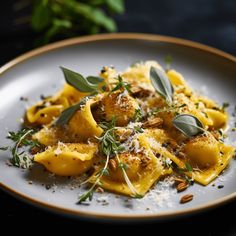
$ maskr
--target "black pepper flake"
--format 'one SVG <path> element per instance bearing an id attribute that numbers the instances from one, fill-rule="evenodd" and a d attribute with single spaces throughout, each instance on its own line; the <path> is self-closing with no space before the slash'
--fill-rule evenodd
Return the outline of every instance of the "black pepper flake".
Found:
<path id="1" fill-rule="evenodd" d="M 44 100 L 50 98 L 52 96 L 46 96 L 42 94 L 40 96 L 41 101 L 42 100 Z"/>
<path id="2" fill-rule="evenodd" d="M 215 184 L 212 184 L 212 187 L 215 187 Z"/>
<path id="3" fill-rule="evenodd" d="M 105 73 L 106 72 L 106 68 L 104 66 L 101 71 L 101 73 Z"/>
<path id="4" fill-rule="evenodd" d="M 162 147 L 166 147 L 164 148 L 168 147 L 169 143 L 164 143 L 163 142 Z"/>
<path id="5" fill-rule="evenodd" d="M 51 185 L 50 184 L 46 184 L 48 185 L 45 185 L 45 187 L 47 190 L 51 189 Z"/>
<path id="6" fill-rule="evenodd" d="M 20 101 L 28 101 L 28 98 L 26 97 L 22 97 L 24 96 L 20 97 Z"/>
<path id="7" fill-rule="evenodd" d="M 224 185 L 218 185 L 218 189 L 220 189 L 224 188 Z"/>

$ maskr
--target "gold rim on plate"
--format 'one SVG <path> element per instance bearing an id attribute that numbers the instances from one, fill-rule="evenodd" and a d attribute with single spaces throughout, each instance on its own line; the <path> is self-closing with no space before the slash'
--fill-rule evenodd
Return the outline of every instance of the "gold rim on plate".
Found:
<path id="1" fill-rule="evenodd" d="M 90 42 L 112 40 L 141 40 L 167 43 L 184 46 L 196 49 L 207 52 L 228 60 L 236 64 L 236 57 L 217 49 L 198 43 L 183 39 L 166 36 L 146 34 L 134 33 L 115 33 L 113 34 L 102 34 L 91 36 L 86 36 L 69 39 L 50 44 L 26 53 L 14 59 L 6 64 L 0 68 L 0 75 L 9 70 L 15 66 L 32 58 L 45 53 L 51 51 L 61 48 L 78 44 L 82 44 Z M 0 183 L 0 187 L 12 195 L 26 202 L 38 207 L 62 214 L 80 217 L 115 220 L 117 219 L 121 220 L 122 219 L 137 220 L 160 219 L 164 219 L 177 217 L 200 212 L 206 210 L 216 207 L 220 206 L 235 199 L 236 199 L 236 192 L 233 193 L 221 198 L 199 206 L 181 210 L 166 212 L 150 214 L 150 215 L 145 214 L 129 215 L 121 214 L 99 213 L 89 213 L 85 211 L 73 210 L 48 204 L 42 201 L 35 199 L 16 191 L 13 189 L 2 183 Z"/>

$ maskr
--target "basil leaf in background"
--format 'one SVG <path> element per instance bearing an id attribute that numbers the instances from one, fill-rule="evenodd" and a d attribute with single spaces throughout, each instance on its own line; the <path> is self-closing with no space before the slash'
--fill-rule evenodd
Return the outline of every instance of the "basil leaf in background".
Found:
<path id="1" fill-rule="evenodd" d="M 124 13 L 124 0 L 106 0 L 106 4 L 107 4 L 109 10 L 112 12 L 121 14 Z"/>
<path id="2" fill-rule="evenodd" d="M 63 67 L 59 67 L 61 68 L 63 72 L 67 83 L 69 84 L 80 91 L 81 92 L 95 92 L 98 88 L 98 83 L 92 83 L 90 82 L 80 74 L 78 73 Z"/>
<path id="3" fill-rule="evenodd" d="M 46 28 L 50 25 L 52 17 L 52 13 L 50 9 L 45 1 L 37 1 L 34 6 L 32 15 L 31 24 L 32 28 L 37 32 L 44 30 Z"/>
<path id="4" fill-rule="evenodd" d="M 165 72 L 157 68 L 151 67 L 150 72 L 150 79 L 154 87 L 158 94 L 164 98 L 168 104 L 171 104 L 173 99 L 173 94 L 174 90 L 172 85 Z"/>
<path id="5" fill-rule="evenodd" d="M 187 136 L 190 137 L 197 136 L 195 135 L 201 134 L 205 132 L 202 124 L 197 118 L 191 115 L 187 114 L 183 114 L 176 116 L 173 120 L 173 125 L 180 131 Z"/>
<path id="6" fill-rule="evenodd" d="M 78 103 L 74 105 L 69 107 L 62 112 L 60 116 L 57 120 L 55 124 L 59 126 L 62 126 L 68 124 L 70 120 L 76 112 L 82 108 L 82 106 L 84 106 L 91 96 L 87 96 L 85 97 Z"/>

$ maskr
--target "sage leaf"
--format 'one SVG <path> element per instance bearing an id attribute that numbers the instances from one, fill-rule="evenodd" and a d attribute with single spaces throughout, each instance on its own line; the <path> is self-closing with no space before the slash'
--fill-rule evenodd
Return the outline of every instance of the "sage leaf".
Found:
<path id="1" fill-rule="evenodd" d="M 57 119 L 55 124 L 59 126 L 62 126 L 68 124 L 70 120 L 76 112 L 82 108 L 82 106 L 84 106 L 91 96 L 87 96 L 85 97 L 78 103 L 69 107 L 62 112 L 58 119 Z"/>
<path id="2" fill-rule="evenodd" d="M 87 81 L 93 84 L 99 84 L 104 81 L 104 79 L 100 77 L 94 76 L 89 76 L 85 79 L 87 79 Z"/>
<path id="3" fill-rule="evenodd" d="M 205 132 L 202 124 L 195 116 L 187 114 L 181 114 L 177 116 L 173 119 L 173 125 L 180 131 L 185 135 L 189 137 L 192 137 Z"/>
<path id="4" fill-rule="evenodd" d="M 157 68 L 151 67 L 150 72 L 150 79 L 154 87 L 158 94 L 164 98 L 168 104 L 171 104 L 173 99 L 173 94 L 174 90 L 172 85 L 165 72 Z"/>
<path id="5" fill-rule="evenodd" d="M 101 79 L 100 77 L 98 81 L 98 77 L 92 77 L 84 78 L 82 75 L 78 73 L 63 67 L 59 67 L 61 68 L 63 72 L 67 83 L 69 84 L 80 91 L 81 92 L 93 92 L 97 91 L 98 87 L 98 84 L 101 83 Z"/>

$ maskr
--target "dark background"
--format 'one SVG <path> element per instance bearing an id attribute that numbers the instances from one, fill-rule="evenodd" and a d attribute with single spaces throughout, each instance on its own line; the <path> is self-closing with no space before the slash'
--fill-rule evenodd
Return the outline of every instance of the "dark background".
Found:
<path id="1" fill-rule="evenodd" d="M 126 13 L 122 16 L 116 17 L 120 32 L 135 32 L 152 33 L 179 37 L 192 40 L 206 44 L 236 55 L 236 0 L 126 0 Z M 36 225 L 40 228 L 49 227 L 53 229 L 67 228 L 71 230 L 76 229 L 79 234 L 83 228 L 89 230 L 91 226 L 98 230 L 98 232 L 105 233 L 112 230 L 131 229 L 136 231 L 142 229 L 148 232 L 151 228 L 155 234 L 159 235 L 161 231 L 165 230 L 165 234 L 176 232 L 176 234 L 189 235 L 195 234 L 202 235 L 236 235 L 236 221 L 234 215 L 236 211 L 236 202 L 231 203 L 212 211 L 173 221 L 157 223 L 147 224 L 142 225 L 138 224 L 134 225 L 128 224 L 126 226 L 102 225 L 89 222 L 78 221 L 54 215 L 32 207 L 16 200 L 0 190 L 0 217 L 4 220 L 0 222 L 1 227 L 10 222 L 12 226 L 9 230 L 19 223 L 21 228 L 25 228 L 28 223 Z M 13 5 L 18 1 L 9 0 L 7 1 L 1 1 L 0 10 L 0 66 L 17 56 L 29 50 L 34 48 L 35 35 L 30 29 L 28 24 L 15 25 L 15 19 L 29 14 L 29 9 L 24 9 L 21 11 L 13 11 Z"/>

